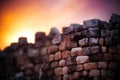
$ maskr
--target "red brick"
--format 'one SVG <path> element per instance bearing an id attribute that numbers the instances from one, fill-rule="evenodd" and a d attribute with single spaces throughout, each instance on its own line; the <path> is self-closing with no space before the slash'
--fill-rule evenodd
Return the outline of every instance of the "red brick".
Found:
<path id="1" fill-rule="evenodd" d="M 61 52 L 57 52 L 56 54 L 55 52 L 55 60 L 60 60 L 61 58 Z"/>
<path id="2" fill-rule="evenodd" d="M 50 46 L 49 46 L 47 50 L 48 52 L 48 54 L 52 54 L 58 51 L 58 46 L 56 45 L 52 45 Z"/>
<path id="3" fill-rule="evenodd" d="M 69 68 L 66 66 L 62 68 L 63 72 L 64 75 L 68 73 Z"/>
<path id="4" fill-rule="evenodd" d="M 59 66 L 65 66 L 66 65 L 66 61 L 64 60 L 60 60 L 59 62 Z"/>
<path id="5" fill-rule="evenodd" d="M 77 56 L 76 58 L 76 62 L 77 64 L 84 63 L 89 61 L 89 57 L 87 56 Z"/>
<path id="6" fill-rule="evenodd" d="M 83 49 L 80 47 L 76 47 L 78 48 L 72 48 L 71 52 L 71 56 L 73 56 L 82 55 L 83 53 Z"/>
<path id="7" fill-rule="evenodd" d="M 88 62 L 90 63 L 85 63 L 84 66 L 84 70 L 88 70 L 97 69 L 97 63 L 95 62 Z"/>
<path id="8" fill-rule="evenodd" d="M 70 57 L 70 53 L 72 52 L 68 51 L 63 51 L 62 54 L 62 58 L 65 58 Z"/>
<path id="9" fill-rule="evenodd" d="M 60 68 L 55 68 L 54 71 L 55 75 L 58 76 L 63 74 L 63 72 L 62 68 L 58 67 Z"/>
<path id="10" fill-rule="evenodd" d="M 56 55 L 52 54 L 50 55 L 49 56 L 49 62 L 54 61 L 55 60 L 55 56 Z"/>

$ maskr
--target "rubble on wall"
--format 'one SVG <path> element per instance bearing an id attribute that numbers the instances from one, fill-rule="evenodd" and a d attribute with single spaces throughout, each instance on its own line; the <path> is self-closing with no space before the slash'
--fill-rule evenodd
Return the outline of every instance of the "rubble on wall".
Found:
<path id="1" fill-rule="evenodd" d="M 19 38 L 19 42 L 17 43 L 13 43 L 1 52 L 2 54 L 0 59 L 4 59 L 4 63 L 1 64 L 0 67 L 3 67 L 4 64 L 4 69 L 0 71 L 4 74 L 1 76 L 5 78 L 8 80 L 120 80 L 119 76 L 120 72 L 119 73 L 120 61 L 120 16 L 115 14 L 113 14 L 108 23 L 99 19 L 95 19 L 87 20 L 83 21 L 83 25 L 77 24 L 72 24 L 68 27 L 64 27 L 62 33 L 60 34 L 58 30 L 56 28 L 52 28 L 49 35 L 48 36 L 43 32 L 37 32 L 35 35 L 35 44 L 28 43 L 26 38 L 23 37 Z"/>

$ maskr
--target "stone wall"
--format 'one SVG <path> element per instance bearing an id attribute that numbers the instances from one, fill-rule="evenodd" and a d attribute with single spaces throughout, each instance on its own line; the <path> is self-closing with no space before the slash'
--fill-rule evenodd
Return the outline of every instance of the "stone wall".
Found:
<path id="1" fill-rule="evenodd" d="M 54 28 L 52 28 L 49 35 L 47 36 L 42 32 L 37 32 L 35 36 L 35 44 L 33 44 L 27 43 L 27 39 L 25 38 L 20 38 L 18 43 L 14 43 L 12 44 L 3 51 L 2 52 L 7 56 L 3 57 L 5 58 L 5 63 L 7 63 L 5 66 L 6 71 L 5 74 L 7 73 L 7 80 L 59 80 L 120 80 L 119 76 L 120 74 L 119 70 L 120 64 L 120 16 L 115 14 L 114 13 L 110 19 L 109 23 L 102 21 L 98 19 L 84 20 L 83 25 L 77 24 L 72 24 L 68 27 L 64 27 L 63 30 L 62 34 L 58 33 L 60 32 Z"/>

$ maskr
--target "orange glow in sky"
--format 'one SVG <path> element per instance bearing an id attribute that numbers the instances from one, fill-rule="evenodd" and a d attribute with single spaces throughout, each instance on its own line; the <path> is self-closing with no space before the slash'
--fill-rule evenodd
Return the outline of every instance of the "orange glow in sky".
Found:
<path id="1" fill-rule="evenodd" d="M 67 26 L 68 26 L 72 23 L 78 23 L 82 24 L 83 20 L 85 20 L 93 18 L 99 18 L 103 20 L 108 20 L 111 14 L 114 13 L 120 13 L 119 8 L 120 10 L 119 4 L 116 2 L 120 0 L 1 0 L 0 5 L 1 9 L 0 20 L 0 49 L 3 49 L 11 44 L 11 42 L 18 42 L 18 38 L 21 37 L 27 37 L 28 41 L 33 43 L 34 41 L 34 34 L 39 31 L 43 31 L 47 33 L 45 34 L 48 34 L 51 27 L 57 27 L 61 32 L 62 27 Z M 112 2 L 113 1 L 115 2 Z"/>

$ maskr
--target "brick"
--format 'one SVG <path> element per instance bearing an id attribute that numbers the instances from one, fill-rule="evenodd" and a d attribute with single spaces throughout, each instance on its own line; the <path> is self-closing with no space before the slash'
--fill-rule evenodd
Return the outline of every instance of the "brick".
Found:
<path id="1" fill-rule="evenodd" d="M 117 29 L 115 29 L 111 31 L 111 36 L 115 36 L 119 34 L 119 30 Z"/>
<path id="2" fill-rule="evenodd" d="M 39 50 L 37 49 L 28 49 L 28 56 L 30 57 L 34 57 L 39 56 Z"/>
<path id="3" fill-rule="evenodd" d="M 75 58 L 71 57 L 67 57 L 69 58 L 66 58 L 66 65 L 71 65 L 76 64 Z"/>
<path id="4" fill-rule="evenodd" d="M 55 56 L 56 55 L 52 54 L 50 55 L 49 56 L 49 62 L 54 61 L 55 60 Z"/>
<path id="5" fill-rule="evenodd" d="M 91 48 L 90 46 L 90 51 L 92 54 L 100 52 L 99 51 L 99 46 L 92 46 Z"/>
<path id="6" fill-rule="evenodd" d="M 92 46 L 99 44 L 98 43 L 98 38 L 89 38 L 89 45 Z"/>
<path id="7" fill-rule="evenodd" d="M 64 60 L 60 60 L 59 62 L 59 66 L 65 66 L 66 65 L 66 61 Z"/>
<path id="8" fill-rule="evenodd" d="M 91 70 L 89 73 L 89 77 L 96 77 L 100 76 L 100 71 L 98 70 Z"/>
<path id="9" fill-rule="evenodd" d="M 108 46 L 112 45 L 112 38 L 110 37 L 106 37 L 105 40 L 105 45 Z"/>
<path id="10" fill-rule="evenodd" d="M 82 55 L 83 53 L 83 49 L 80 47 L 76 47 L 78 48 L 72 48 L 71 52 L 71 56 L 73 56 Z"/>
<path id="11" fill-rule="evenodd" d="M 62 68 L 63 72 L 64 75 L 68 73 L 69 68 L 66 66 L 65 66 Z"/>
<path id="12" fill-rule="evenodd" d="M 103 59 L 103 60 L 107 61 L 111 61 L 112 59 L 112 54 L 104 54 Z"/>
<path id="13" fill-rule="evenodd" d="M 89 76 L 88 75 L 88 71 L 83 71 L 83 75 L 82 73 L 83 77 Z"/>
<path id="14" fill-rule="evenodd" d="M 62 38 L 61 34 L 59 34 L 55 35 L 55 36 L 52 40 L 52 44 L 56 45 L 61 43 L 62 39 Z"/>
<path id="15" fill-rule="evenodd" d="M 84 38 L 80 40 L 79 41 L 79 46 L 83 47 L 81 46 L 87 46 L 88 44 L 88 38 Z"/>
<path id="16" fill-rule="evenodd" d="M 76 32 L 82 30 L 83 30 L 83 26 L 78 24 L 74 24 L 76 23 L 72 24 L 71 23 L 70 28 L 74 29 L 72 31 Z"/>
<path id="17" fill-rule="evenodd" d="M 104 38 L 99 38 L 99 45 L 102 46 L 104 45 Z"/>
<path id="18" fill-rule="evenodd" d="M 100 23 L 100 20 L 98 19 L 93 19 L 89 20 L 83 21 L 84 28 L 94 27 L 98 27 Z"/>
<path id="19" fill-rule="evenodd" d="M 84 66 L 84 70 L 88 70 L 97 69 L 97 63 L 95 62 L 88 62 L 90 63 L 85 63 Z"/>
<path id="20" fill-rule="evenodd" d="M 109 23 L 113 24 L 118 23 L 120 22 L 120 16 L 116 14 L 112 14 L 111 19 L 110 17 Z"/>
<path id="21" fill-rule="evenodd" d="M 107 75 L 107 70 L 101 70 L 101 75 L 102 77 L 106 77 Z"/>
<path id="22" fill-rule="evenodd" d="M 63 76 L 63 80 L 73 80 L 73 75 L 68 74 L 70 75 L 67 74 Z"/>
<path id="23" fill-rule="evenodd" d="M 114 45 L 120 44 L 120 36 L 113 36 L 112 39 Z"/>
<path id="24" fill-rule="evenodd" d="M 111 62 L 108 64 L 108 68 L 111 69 L 116 69 L 120 66 L 120 62 Z"/>
<path id="25" fill-rule="evenodd" d="M 101 52 L 106 53 L 107 51 L 107 47 L 103 46 L 101 48 Z"/>
<path id="26" fill-rule="evenodd" d="M 52 62 L 51 64 L 51 68 L 55 68 L 58 67 L 58 62 Z"/>
<path id="27" fill-rule="evenodd" d="M 102 69 L 106 69 L 107 67 L 107 62 L 98 62 L 98 68 Z"/>
<path id="28" fill-rule="evenodd" d="M 113 54 L 112 58 L 114 62 L 115 61 L 120 61 L 120 54 Z"/>
<path id="29" fill-rule="evenodd" d="M 120 55 L 120 45 L 115 46 L 117 47 L 117 53 L 119 53 Z"/>
<path id="30" fill-rule="evenodd" d="M 80 76 L 80 72 L 74 72 L 73 74 L 73 78 L 76 79 L 78 79 Z"/>
<path id="31" fill-rule="evenodd" d="M 88 31 L 88 36 L 91 37 L 99 37 L 100 35 L 99 28 L 95 27 L 97 28 L 89 28 Z"/>
<path id="32" fill-rule="evenodd" d="M 62 58 L 65 58 L 70 57 L 70 53 L 72 52 L 68 51 L 63 51 L 62 54 Z"/>
<path id="33" fill-rule="evenodd" d="M 57 52 L 58 50 L 58 46 L 56 45 L 51 45 L 50 47 L 49 45 L 47 52 L 48 50 L 48 54 L 52 54 Z"/>
<path id="34" fill-rule="evenodd" d="M 103 59 L 103 54 L 99 53 L 100 54 L 94 54 L 90 56 L 90 61 L 102 61 Z"/>
<path id="35" fill-rule="evenodd" d="M 61 54 L 63 53 L 59 52 L 56 52 L 55 55 L 55 60 L 60 60 L 62 56 Z"/>
<path id="36" fill-rule="evenodd" d="M 81 31 L 81 37 L 87 37 L 89 33 L 88 30 L 85 30 Z"/>
<path id="37" fill-rule="evenodd" d="M 49 34 L 48 35 L 52 40 L 54 36 L 58 34 L 60 34 L 60 33 L 57 28 L 53 27 L 52 27 Z"/>
<path id="38" fill-rule="evenodd" d="M 27 43 L 27 38 L 25 37 L 20 37 L 18 43 L 18 44 L 23 45 L 27 44 L 28 42 Z"/>
<path id="39" fill-rule="evenodd" d="M 108 53 L 117 53 L 116 47 L 114 46 L 110 46 L 108 49 Z"/>
<path id="40" fill-rule="evenodd" d="M 87 56 L 77 56 L 76 58 L 76 62 L 77 64 L 84 63 L 89 61 L 89 57 Z"/>
<path id="41" fill-rule="evenodd" d="M 111 35 L 111 31 L 110 30 L 106 30 L 104 29 L 102 30 L 101 31 L 101 36 L 103 37 L 107 37 Z"/>
<path id="42" fill-rule="evenodd" d="M 76 67 L 76 71 L 82 71 L 83 69 L 83 65 L 77 65 Z"/>
<path id="43" fill-rule="evenodd" d="M 91 54 L 90 51 L 90 47 L 87 47 L 83 48 L 83 54 L 86 55 L 90 55 Z"/>
<path id="44" fill-rule="evenodd" d="M 50 67 L 50 63 L 44 63 L 44 65 L 43 63 L 41 67 L 43 71 L 45 71 L 49 69 Z"/>
<path id="45" fill-rule="evenodd" d="M 76 66 L 70 66 L 69 65 L 68 70 L 69 68 L 68 73 L 72 73 L 76 70 Z"/>
<path id="46" fill-rule="evenodd" d="M 62 68 L 58 67 L 59 68 L 55 68 L 54 71 L 55 75 L 58 76 L 63 74 L 63 72 Z"/>
<path id="47" fill-rule="evenodd" d="M 77 41 L 82 37 L 81 34 L 81 32 L 76 32 L 71 34 L 71 39 Z"/>
<path id="48" fill-rule="evenodd" d="M 19 72 L 15 74 L 15 78 L 20 78 L 24 76 L 24 73 L 23 72 Z"/>

